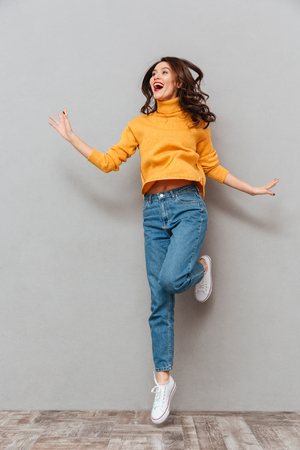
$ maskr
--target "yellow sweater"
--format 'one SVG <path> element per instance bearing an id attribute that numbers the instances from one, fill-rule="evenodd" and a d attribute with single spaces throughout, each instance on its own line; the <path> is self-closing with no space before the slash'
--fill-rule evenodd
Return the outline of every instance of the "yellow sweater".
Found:
<path id="1" fill-rule="evenodd" d="M 203 198 L 205 194 L 205 175 L 222 183 L 229 171 L 222 167 L 219 163 L 218 156 L 211 142 L 211 133 L 209 128 L 191 128 L 192 120 L 180 107 L 178 103 L 178 98 L 165 101 L 157 101 L 157 111 L 148 115 L 141 115 L 130 121 L 121 136 L 119 143 L 110 148 L 105 155 L 94 148 L 88 160 L 104 172 L 118 171 L 120 165 L 136 152 L 138 145 L 141 161 L 140 165 L 142 184 L 142 194 L 144 195 L 157 180 L 168 179 L 183 179 L 195 181 Z"/>

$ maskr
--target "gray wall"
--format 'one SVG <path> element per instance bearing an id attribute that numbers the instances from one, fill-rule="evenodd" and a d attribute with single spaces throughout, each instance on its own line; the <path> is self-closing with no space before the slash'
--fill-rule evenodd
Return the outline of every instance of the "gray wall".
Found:
<path id="1" fill-rule="evenodd" d="M 222 410 L 299 410 L 300 337 L 299 264 L 299 104 L 300 3 L 295 0 L 180 0 L 78 1 L 1 0 L 0 4 L 1 92 L 1 222 L 0 409 L 150 409 L 152 405 L 153 367 L 149 326 L 150 296 L 144 264 L 139 164 L 138 152 L 116 173 L 104 174 L 87 161 L 48 124 L 49 117 L 66 107 L 74 132 L 90 145 L 104 152 L 118 141 L 127 122 L 139 114 L 143 99 L 140 89 L 141 80 L 148 66 L 162 56 L 171 55 L 189 59 L 202 68 L 211 108 L 219 118 L 212 128 L 213 142 L 222 164 L 236 176 L 258 187 L 276 178 L 280 179 L 275 196 L 252 197 L 208 179 L 206 201 L 209 218 L 209 227 L 203 251 L 211 255 L 213 262 L 214 288 L 212 296 L 206 304 L 197 304 L 192 290 L 177 296 L 175 326 L 175 364 L 173 375 L 179 387 L 172 405 L 173 409 Z"/>

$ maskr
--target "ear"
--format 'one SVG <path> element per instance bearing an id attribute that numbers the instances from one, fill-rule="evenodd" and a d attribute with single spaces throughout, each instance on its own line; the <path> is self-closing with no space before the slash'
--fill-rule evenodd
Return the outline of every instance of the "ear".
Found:
<path id="1" fill-rule="evenodd" d="M 178 82 L 176 86 L 179 90 L 182 86 L 182 82 Z"/>

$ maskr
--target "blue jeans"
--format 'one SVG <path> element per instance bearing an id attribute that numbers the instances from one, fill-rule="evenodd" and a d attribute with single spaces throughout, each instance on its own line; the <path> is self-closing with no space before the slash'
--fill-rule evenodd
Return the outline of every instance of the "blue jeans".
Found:
<path id="1" fill-rule="evenodd" d="M 152 341 L 153 358 L 156 371 L 167 371 L 173 369 L 174 343 L 174 319 L 175 293 L 181 293 L 200 282 L 204 275 L 203 265 L 197 261 L 203 242 L 207 227 L 207 214 L 205 205 L 196 185 L 192 184 L 156 194 L 144 195 L 143 216 L 146 265 L 148 280 L 151 292 L 151 314 L 149 319 Z"/>

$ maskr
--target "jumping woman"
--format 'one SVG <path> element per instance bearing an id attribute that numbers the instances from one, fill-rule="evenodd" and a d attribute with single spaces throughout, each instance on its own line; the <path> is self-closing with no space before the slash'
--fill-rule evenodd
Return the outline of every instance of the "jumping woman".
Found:
<path id="1" fill-rule="evenodd" d="M 130 121 L 122 133 L 119 143 L 110 148 L 105 154 L 87 145 L 73 133 L 66 108 L 58 114 L 60 121 L 49 116 L 54 123 L 48 122 L 89 161 L 104 172 L 118 171 L 120 165 L 135 153 L 138 146 L 141 160 L 142 193 L 144 197 L 143 216 L 146 268 L 151 294 L 151 312 L 149 323 L 151 332 L 153 357 L 155 369 L 154 376 L 155 386 L 151 392 L 156 393 L 150 419 L 158 425 L 165 421 L 170 411 L 170 403 L 176 389 L 176 384 L 169 372 L 173 367 L 174 339 L 174 316 L 175 294 L 181 293 L 194 286 L 196 299 L 200 302 L 206 302 L 212 291 L 212 262 L 208 255 L 199 256 L 207 228 L 207 214 L 204 202 L 206 176 L 251 195 L 276 195 L 270 190 L 278 183 L 277 179 L 261 187 L 254 187 L 236 178 L 226 169 L 219 164 L 218 156 L 212 144 L 209 124 L 217 119 L 206 104 L 208 96 L 201 89 L 200 85 L 204 75 L 199 68 L 187 60 L 174 57 L 164 57 L 149 68 L 144 77 L 141 90 L 147 99 L 139 116 Z"/>

